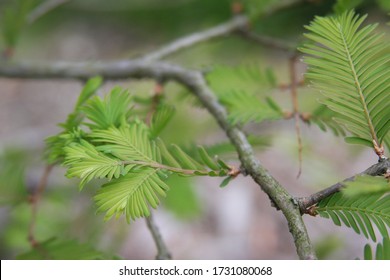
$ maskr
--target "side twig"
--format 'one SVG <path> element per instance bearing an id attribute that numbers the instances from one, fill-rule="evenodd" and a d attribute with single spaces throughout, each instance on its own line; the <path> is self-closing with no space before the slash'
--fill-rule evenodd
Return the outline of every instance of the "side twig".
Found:
<path id="1" fill-rule="evenodd" d="M 28 230 L 28 239 L 31 246 L 31 247 L 36 248 L 39 244 L 36 239 L 35 236 L 35 228 L 37 216 L 38 207 L 39 201 L 47 185 L 48 178 L 51 171 L 53 167 L 53 165 L 47 165 L 45 168 L 41 178 L 38 185 L 34 191 L 34 193 L 29 197 L 29 201 L 31 205 L 31 218 Z"/>
<path id="2" fill-rule="evenodd" d="M 159 82 L 156 82 L 153 92 L 152 102 L 151 107 L 146 116 L 145 121 L 146 124 L 150 125 L 153 115 L 156 111 L 161 100 L 163 94 L 164 88 L 163 84 Z"/>
<path id="3" fill-rule="evenodd" d="M 183 49 L 194 46 L 196 44 L 230 34 L 237 31 L 243 36 L 247 38 L 258 42 L 267 46 L 274 47 L 276 46 L 279 49 L 283 49 L 286 51 L 291 51 L 295 50 L 295 46 L 287 42 L 283 42 L 276 39 L 250 33 L 247 28 L 250 23 L 249 18 L 245 15 L 239 13 L 242 7 L 237 10 L 233 9 L 234 16 L 231 20 L 211 28 L 198 32 L 196 32 L 178 39 L 164 46 L 153 52 L 151 52 L 141 58 L 147 61 L 156 61 L 166 57 Z M 284 0 L 272 5 L 264 14 L 269 15 L 275 12 L 303 2 L 302 0 Z"/>
<path id="4" fill-rule="evenodd" d="M 27 17 L 27 21 L 30 25 L 31 24 L 44 15 L 56 8 L 72 0 L 47 0 L 30 12 Z"/>
<path id="5" fill-rule="evenodd" d="M 151 214 L 150 216 L 146 218 L 147 227 L 152 234 L 152 236 L 157 248 L 157 252 L 156 259 L 159 260 L 167 260 L 172 259 L 170 252 L 168 250 L 166 245 L 163 240 L 159 230 L 157 226 L 154 221 L 153 215 Z"/>
<path id="6" fill-rule="evenodd" d="M 299 104 L 298 99 L 297 84 L 298 84 L 296 71 L 297 61 L 297 55 L 295 54 L 290 58 L 289 63 L 290 80 L 291 84 L 290 91 L 293 107 L 292 105 L 292 113 L 294 118 L 296 134 L 298 145 L 298 155 L 299 167 L 297 177 L 298 179 L 301 174 L 302 170 L 302 152 L 303 148 L 302 145 L 302 141 L 300 125 L 300 121 Z"/>
<path id="7" fill-rule="evenodd" d="M 155 223 L 153 216 L 151 212 L 150 216 L 145 218 L 148 228 L 152 236 L 157 248 L 157 252 L 156 259 L 171 259 L 171 255 L 168 250 L 160 233 L 159 229 Z M 151 107 L 147 115 L 145 120 L 146 124 L 150 125 L 152 117 L 156 110 L 159 104 L 161 99 L 161 95 L 163 94 L 163 86 L 160 82 L 156 82 L 154 90 L 154 94 L 153 94 Z"/>
<path id="8" fill-rule="evenodd" d="M 41 4 L 29 13 L 27 17 L 27 23 L 30 24 L 37 20 L 39 18 L 58 7 L 72 0 L 47 0 Z"/>
<path id="9" fill-rule="evenodd" d="M 229 21 L 211 28 L 204 31 L 194 33 L 188 36 L 183 37 L 168 44 L 159 49 L 144 56 L 143 59 L 147 61 L 154 61 L 159 60 L 174 53 L 178 52 L 178 51 L 194 45 L 201 42 L 208 41 L 211 39 L 223 36 L 228 34 L 248 24 L 248 20 L 246 16 L 238 15 Z"/>
<path id="10" fill-rule="evenodd" d="M 238 34 L 245 38 L 264 46 L 274 49 L 280 50 L 285 52 L 292 53 L 296 51 L 296 46 L 292 43 L 275 38 L 270 37 L 258 34 L 250 31 L 245 27 L 241 28 L 237 31 L 237 35 Z"/>

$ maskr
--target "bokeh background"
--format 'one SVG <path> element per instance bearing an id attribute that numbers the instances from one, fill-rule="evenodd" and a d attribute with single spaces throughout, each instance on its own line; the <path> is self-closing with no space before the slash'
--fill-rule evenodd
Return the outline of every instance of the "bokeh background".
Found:
<path id="1" fill-rule="evenodd" d="M 115 1 L 93 0 L 71 0 L 22 28 L 11 61 L 98 61 L 128 59 L 147 53 L 179 37 L 214 26 L 230 19 L 232 0 L 119 0 Z M 298 259 L 284 216 L 270 205 L 269 199 L 251 179 L 240 176 L 223 189 L 219 188 L 220 179 L 175 177 L 169 182 L 172 187 L 162 205 L 153 215 L 174 259 Z M 0 77 L 0 258 L 13 259 L 31 249 L 26 236 L 32 213 L 26 196 L 36 188 L 45 167 L 43 156 L 45 138 L 60 131 L 57 125 L 71 112 L 82 87 L 82 82 L 74 80 L 40 80 L 10 79 Z M 376 156 L 367 149 L 349 145 L 329 132 L 324 132 L 314 125 L 301 124 L 303 144 L 302 175 L 298 178 L 298 148 L 293 120 L 285 120 L 245 126 L 245 130 L 256 135 L 261 140 L 256 149 L 256 155 L 266 168 L 295 196 L 305 196 L 359 172 L 376 162 Z M 50 175 L 48 186 L 39 204 L 35 237 L 40 241 L 55 238 L 86 243 L 108 255 L 128 259 L 153 259 L 157 253 L 144 219 L 127 224 L 124 218 L 103 222 L 103 214 L 97 214 L 92 198 L 100 182 L 92 183 L 80 193 L 77 187 L 78 181 L 64 178 L 65 169 L 57 166 Z M 164 59 L 190 68 L 211 69 L 216 65 L 258 65 L 263 69 L 272 68 L 279 84 L 289 83 L 288 65 L 289 53 L 255 43 L 232 34 L 193 46 Z M 193 144 L 211 145 L 228 140 L 207 111 L 194 104 L 193 98 L 180 85 L 169 83 L 164 87 L 170 103 L 176 105 L 176 113 L 163 136 L 166 141 L 188 147 Z M 337 1 L 301 1 L 271 15 L 263 14 L 252 26 L 253 32 L 297 44 L 302 40 L 303 26 L 309 23 L 315 15 L 332 14 Z M 345 259 L 362 258 L 363 248 L 368 241 L 347 228 L 337 227 L 329 220 L 304 216 L 309 233 L 320 257 L 326 259 Z M 357 12 L 368 13 L 368 22 L 379 22 L 389 37 L 389 0 L 376 1 L 338 1 L 358 3 Z M 145 97 L 153 95 L 154 82 L 150 80 L 127 80 L 118 82 L 106 82 L 99 93 L 102 97 L 116 84 L 128 89 L 132 94 Z M 310 108 L 319 97 L 311 88 L 299 88 L 300 105 L 303 111 Z M 288 91 L 275 89 L 272 93 L 285 110 L 291 110 L 291 99 Z M 0 0 L 0 15 L 15 1 Z M 233 164 L 239 165 L 234 153 L 221 155 Z M 0 48 L 6 50 L 6 42 L 0 38 Z M 302 76 L 305 68 L 302 62 L 299 67 Z M 13 196 L 12 203 L 6 198 Z M 261 5 L 261 0 L 253 3 Z"/>

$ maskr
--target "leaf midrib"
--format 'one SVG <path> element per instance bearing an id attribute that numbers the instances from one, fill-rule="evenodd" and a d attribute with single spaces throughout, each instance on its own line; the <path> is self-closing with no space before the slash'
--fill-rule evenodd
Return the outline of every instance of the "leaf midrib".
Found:
<path id="1" fill-rule="evenodd" d="M 149 170 L 151 171 L 147 170 L 151 173 L 147 174 L 145 174 L 145 176 L 141 177 L 141 180 L 140 180 L 138 185 L 135 187 L 134 187 L 132 192 L 128 194 L 127 200 L 128 199 L 133 195 L 134 195 L 135 192 L 144 185 L 144 182 L 149 180 L 149 178 L 155 174 L 156 174 L 157 170 L 151 169 Z"/>
<path id="2" fill-rule="evenodd" d="M 371 120 L 370 112 L 369 111 L 366 102 L 365 97 L 362 90 L 355 66 L 350 53 L 348 44 L 345 37 L 340 23 L 338 23 L 338 29 L 341 37 L 343 41 L 343 45 L 346 53 L 347 54 L 347 58 L 351 68 L 353 77 L 355 81 L 355 85 L 359 95 L 363 108 L 364 112 L 369 128 L 372 139 L 373 140 L 377 143 L 379 143 L 376 134 L 374 126 Z"/>

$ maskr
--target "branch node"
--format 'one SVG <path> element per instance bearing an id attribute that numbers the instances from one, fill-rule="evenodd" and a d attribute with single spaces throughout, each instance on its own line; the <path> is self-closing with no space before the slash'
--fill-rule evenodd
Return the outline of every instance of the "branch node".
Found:
<path id="1" fill-rule="evenodd" d="M 387 159 L 386 158 L 384 155 L 384 148 L 383 144 L 379 145 L 376 140 L 373 140 L 374 149 L 376 154 L 378 155 L 379 159 L 379 160 L 383 159 Z"/>
<path id="2" fill-rule="evenodd" d="M 240 173 L 241 175 L 241 168 L 237 168 L 236 166 L 229 166 L 229 170 L 228 174 L 229 176 L 234 178 L 238 176 Z"/>
<path id="3" fill-rule="evenodd" d="M 309 215 L 314 217 L 318 215 L 317 211 L 316 210 L 316 205 L 312 205 L 314 206 L 310 206 L 307 210 L 306 208 L 306 213 Z"/>

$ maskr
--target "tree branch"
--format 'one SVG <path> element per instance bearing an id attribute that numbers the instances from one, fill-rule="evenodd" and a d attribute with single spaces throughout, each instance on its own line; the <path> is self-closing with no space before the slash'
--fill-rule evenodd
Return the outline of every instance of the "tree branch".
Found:
<path id="1" fill-rule="evenodd" d="M 188 36 L 183 37 L 176 40 L 162 47 L 156 51 L 149 53 L 142 58 L 147 61 L 155 61 L 170 55 L 182 49 L 190 47 L 198 43 L 202 42 L 207 41 L 214 38 L 229 34 L 230 33 L 247 25 L 248 23 L 248 18 L 242 15 L 238 15 L 229 21 L 203 31 L 194 33 Z"/>
<path id="2" fill-rule="evenodd" d="M 297 46 L 292 43 L 275 38 L 270 37 L 258 34 L 250 31 L 244 27 L 245 28 L 240 28 L 237 33 L 238 34 L 245 38 L 264 46 L 283 51 L 291 53 L 293 53 L 296 51 L 296 47 Z"/>
<path id="3" fill-rule="evenodd" d="M 156 259 L 159 260 L 165 260 L 172 259 L 171 255 L 166 246 L 163 240 L 159 230 L 153 219 L 152 213 L 151 212 L 150 216 L 145 218 L 147 225 L 148 228 L 152 235 L 152 236 L 157 248 L 157 252 Z"/>
<path id="4" fill-rule="evenodd" d="M 297 83 L 298 85 L 296 70 L 297 72 L 297 61 L 298 57 L 295 53 L 290 59 L 289 62 L 289 66 L 290 78 L 291 86 L 290 91 L 292 103 L 292 113 L 294 118 L 296 134 L 298 146 L 298 154 L 299 168 L 297 176 L 297 178 L 299 178 L 301 174 L 302 170 L 302 153 L 303 149 L 301 133 L 300 124 L 300 120 L 299 103 L 298 98 Z"/>
<path id="5" fill-rule="evenodd" d="M 51 11 L 59 6 L 64 4 L 70 1 L 71 0 L 47 0 L 38 6 L 29 13 L 27 17 L 27 22 L 30 24 L 37 20 L 39 18 Z"/>
<path id="6" fill-rule="evenodd" d="M 310 207 L 316 204 L 323 199 L 339 191 L 343 187 L 345 182 L 352 181 L 354 180 L 356 176 L 363 175 L 377 176 L 381 176 L 387 173 L 390 168 L 390 159 L 381 159 L 378 163 L 373 165 L 364 171 L 358 174 L 348 178 L 331 186 L 312 195 L 307 197 L 298 198 L 297 200 L 299 204 L 300 210 L 302 214 L 309 214 Z"/>
<path id="7" fill-rule="evenodd" d="M 266 46 L 291 52 L 296 50 L 296 48 L 293 44 L 276 39 L 256 34 L 249 31 L 248 27 L 250 23 L 248 16 L 241 14 L 236 14 L 231 20 L 211 28 L 182 37 L 142 57 L 145 61 L 156 61 L 168 56 L 181 50 L 192 46 L 196 44 L 229 34 L 238 31 L 238 33 L 245 38 L 255 41 Z M 275 12 L 303 2 L 303 0 L 284 0 L 272 5 L 264 14 L 269 15 Z"/>

